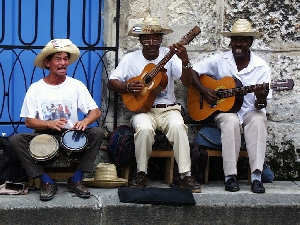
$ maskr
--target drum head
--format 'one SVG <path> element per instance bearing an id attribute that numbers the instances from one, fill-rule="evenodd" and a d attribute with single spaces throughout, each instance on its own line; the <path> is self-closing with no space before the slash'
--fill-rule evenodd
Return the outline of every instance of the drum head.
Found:
<path id="1" fill-rule="evenodd" d="M 69 130 L 62 135 L 62 146 L 68 150 L 77 150 L 79 151 L 85 148 L 87 144 L 87 138 L 84 132 L 76 130 Z"/>
<path id="2" fill-rule="evenodd" d="M 59 145 L 57 141 L 53 136 L 46 134 L 42 134 L 33 138 L 30 143 L 29 148 L 31 155 L 37 160 L 42 160 L 40 161 L 46 160 L 50 158 L 56 154 L 59 147 Z"/>

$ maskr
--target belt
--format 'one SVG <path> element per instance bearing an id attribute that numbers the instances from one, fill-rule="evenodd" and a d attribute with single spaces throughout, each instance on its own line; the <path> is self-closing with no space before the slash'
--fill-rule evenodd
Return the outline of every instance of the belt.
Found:
<path id="1" fill-rule="evenodd" d="M 152 108 L 167 108 L 168 107 L 178 105 L 176 104 L 155 104 L 157 105 L 153 105 Z"/>

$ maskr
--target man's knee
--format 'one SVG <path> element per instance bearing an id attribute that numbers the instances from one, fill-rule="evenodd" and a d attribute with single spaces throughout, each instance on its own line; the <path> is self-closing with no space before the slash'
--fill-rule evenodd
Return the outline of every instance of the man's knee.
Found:
<path id="1" fill-rule="evenodd" d="M 102 129 L 103 128 L 97 127 L 92 127 L 94 128 L 90 128 L 89 134 L 90 133 L 92 137 L 96 137 L 97 139 L 101 139 L 101 141 L 104 137 L 104 133 Z"/>

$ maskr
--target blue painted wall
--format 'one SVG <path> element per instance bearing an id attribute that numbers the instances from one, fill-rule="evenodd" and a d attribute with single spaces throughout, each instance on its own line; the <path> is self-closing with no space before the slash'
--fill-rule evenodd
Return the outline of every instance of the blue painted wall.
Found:
<path id="1" fill-rule="evenodd" d="M 100 49 L 103 45 L 102 36 L 103 26 L 102 15 L 103 4 L 101 0 L 36 0 L 0 0 L 0 105 L 0 135 L 5 132 L 8 136 L 17 132 L 31 132 L 31 130 L 26 128 L 24 124 L 19 123 L 24 121 L 19 116 L 24 97 L 27 90 L 31 83 L 40 79 L 47 75 L 48 71 L 33 66 L 33 62 L 36 56 L 49 41 L 54 38 L 69 38 L 72 42 L 78 46 L 81 52 L 81 57 L 77 62 L 69 66 L 68 71 L 68 75 L 78 79 L 85 83 L 100 108 L 101 100 L 102 86 L 101 82 L 102 72 L 102 64 L 101 57 L 104 51 Z"/>

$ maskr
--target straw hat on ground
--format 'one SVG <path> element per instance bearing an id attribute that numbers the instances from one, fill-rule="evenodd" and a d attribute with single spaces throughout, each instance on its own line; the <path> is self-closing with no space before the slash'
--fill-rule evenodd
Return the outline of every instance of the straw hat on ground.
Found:
<path id="1" fill-rule="evenodd" d="M 130 30 L 128 34 L 130 36 L 138 37 L 139 35 L 146 34 L 152 34 L 161 33 L 165 35 L 172 33 L 173 31 L 172 29 L 164 28 L 162 27 L 157 18 L 151 17 L 146 17 L 141 23 L 141 24 L 133 26 Z"/>
<path id="2" fill-rule="evenodd" d="M 54 39 L 47 43 L 47 44 L 42 50 L 36 57 L 34 61 L 35 66 L 40 68 L 45 69 L 46 67 L 44 63 L 45 58 L 55 53 L 62 52 L 66 52 L 70 54 L 69 63 L 70 66 L 73 63 L 79 58 L 80 52 L 77 46 L 72 43 L 69 39 Z"/>
<path id="3" fill-rule="evenodd" d="M 247 19 L 239 19 L 233 24 L 232 29 L 232 31 L 230 32 L 221 32 L 221 36 L 222 35 L 226 37 L 237 36 L 251 36 L 254 38 L 259 38 L 262 34 L 261 32 L 257 32 L 253 31 L 251 24 Z"/>
<path id="4" fill-rule="evenodd" d="M 128 180 L 122 178 L 118 178 L 117 175 L 116 167 L 114 164 L 106 163 L 99 163 L 96 168 L 95 174 L 94 178 L 87 178 L 83 179 L 83 182 L 88 185 L 94 187 L 111 188 L 123 186 L 127 184 Z"/>

